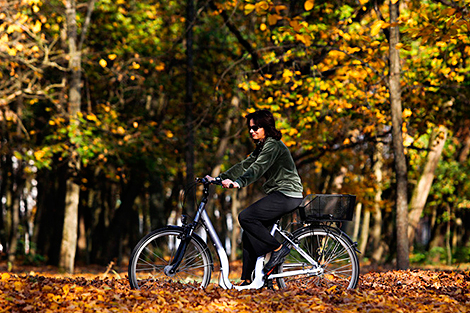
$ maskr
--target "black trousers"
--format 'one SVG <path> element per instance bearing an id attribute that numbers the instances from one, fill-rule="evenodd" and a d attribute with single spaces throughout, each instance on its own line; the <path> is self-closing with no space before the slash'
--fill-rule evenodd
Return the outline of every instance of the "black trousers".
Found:
<path id="1" fill-rule="evenodd" d="M 283 216 L 295 210 L 302 201 L 302 198 L 295 198 L 289 197 L 279 192 L 274 192 L 254 203 L 244 210 L 239 215 L 239 222 L 243 230 L 242 240 L 243 248 L 243 261 L 242 280 L 251 280 L 251 275 L 255 267 L 257 258 L 278 248 L 281 244 L 270 233 L 271 229 L 275 222 Z"/>

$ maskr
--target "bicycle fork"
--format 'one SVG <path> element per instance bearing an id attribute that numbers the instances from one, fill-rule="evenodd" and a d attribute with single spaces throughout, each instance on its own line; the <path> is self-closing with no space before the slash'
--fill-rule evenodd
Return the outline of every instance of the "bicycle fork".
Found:
<path id="1" fill-rule="evenodd" d="M 194 228 L 190 225 L 185 225 L 185 231 L 183 237 L 179 239 L 181 240 L 178 246 L 178 248 L 172 261 L 171 264 L 168 265 L 164 267 L 164 271 L 165 275 L 171 277 L 175 275 L 182 260 L 186 251 L 187 246 L 191 239 L 191 234 Z"/>

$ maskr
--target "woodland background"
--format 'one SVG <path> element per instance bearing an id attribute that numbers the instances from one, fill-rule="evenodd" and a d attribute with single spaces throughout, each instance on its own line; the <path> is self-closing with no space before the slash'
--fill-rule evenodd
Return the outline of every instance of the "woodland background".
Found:
<path id="1" fill-rule="evenodd" d="M 216 175 L 249 154 L 253 148 L 242 116 L 256 109 L 267 108 L 273 112 L 302 177 L 306 193 L 346 193 L 358 195 L 355 220 L 347 225 L 347 232 L 358 242 L 363 263 L 407 268 L 411 264 L 434 263 L 461 264 L 469 261 L 470 184 L 469 180 L 470 122 L 470 17 L 468 0 L 339 0 L 335 1 L 167 0 L 92 0 L 82 1 L 0 0 L 0 258 L 12 266 L 21 263 L 57 265 L 72 273 L 76 264 L 125 264 L 135 243 L 148 231 L 178 221 L 180 214 L 194 212 L 194 193 L 187 189 L 195 176 Z M 215 189 L 210 209 L 233 260 L 238 258 L 239 231 L 236 214 L 260 195 L 260 183 L 238 191 Z M 182 207 L 182 192 L 188 196 Z"/>

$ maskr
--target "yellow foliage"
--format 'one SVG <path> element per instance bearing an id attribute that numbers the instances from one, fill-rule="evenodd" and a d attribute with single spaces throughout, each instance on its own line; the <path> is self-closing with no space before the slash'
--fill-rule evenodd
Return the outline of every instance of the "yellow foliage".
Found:
<path id="1" fill-rule="evenodd" d="M 95 121 L 97 120 L 96 115 L 92 114 L 88 114 L 86 117 L 87 119 L 91 121 Z"/>
<path id="2" fill-rule="evenodd" d="M 276 24 L 279 19 L 282 19 L 282 17 L 276 14 L 269 14 L 268 17 L 268 22 L 270 26 L 271 24 L 271 26 Z"/>
<path id="3" fill-rule="evenodd" d="M 403 111 L 403 115 L 402 113 L 403 118 L 407 118 L 411 116 L 412 115 L 412 111 L 408 108 L 407 108 Z"/>
<path id="4" fill-rule="evenodd" d="M 155 66 L 155 69 L 158 71 L 163 71 L 165 68 L 165 64 L 161 62 L 160 64 L 159 62 L 159 64 Z"/>
<path id="5" fill-rule="evenodd" d="M 347 33 L 343 33 L 342 36 L 346 41 L 350 41 L 352 39 L 351 35 Z"/>
<path id="6" fill-rule="evenodd" d="M 262 1 L 257 3 L 256 3 L 255 7 L 256 11 L 258 14 L 262 14 L 269 9 L 269 5 L 266 1 Z"/>
<path id="7" fill-rule="evenodd" d="M 338 59 L 344 58 L 344 53 L 340 51 L 336 50 L 331 50 L 328 55 L 333 58 L 340 58 Z"/>
<path id="8" fill-rule="evenodd" d="M 120 126 L 118 127 L 116 132 L 121 135 L 125 134 L 125 131 L 123 127 Z"/>
<path id="9" fill-rule="evenodd" d="M 244 8 L 244 13 L 247 15 L 251 13 L 255 8 L 255 5 L 251 4 L 246 4 Z"/>
<path id="10" fill-rule="evenodd" d="M 107 61 L 103 59 L 102 58 L 99 62 L 100 66 L 104 68 L 107 66 Z"/>
<path id="11" fill-rule="evenodd" d="M 283 79 L 284 78 L 292 77 L 294 75 L 292 71 L 288 69 L 285 69 L 282 75 Z"/>
<path id="12" fill-rule="evenodd" d="M 38 150 L 33 153 L 36 160 L 41 161 L 42 159 L 45 155 L 45 151 L 41 150 Z"/>
<path id="13" fill-rule="evenodd" d="M 254 90 L 257 91 L 255 90 L 259 90 L 261 89 L 260 85 L 256 82 L 254 81 L 250 81 L 250 89 Z"/>
<path id="14" fill-rule="evenodd" d="M 307 0 L 306 2 L 305 0 L 304 7 L 307 12 L 308 11 L 312 10 L 314 6 L 314 0 Z"/>
<path id="15" fill-rule="evenodd" d="M 17 52 L 18 51 L 14 48 L 8 48 L 8 54 L 11 56 L 16 56 Z"/>
<path id="16" fill-rule="evenodd" d="M 32 28 L 32 30 L 34 33 L 38 33 L 40 32 L 42 27 L 42 24 L 38 19 L 35 24 Z"/>
<path id="17" fill-rule="evenodd" d="M 311 44 L 311 38 L 309 34 L 296 34 L 295 36 L 296 40 L 302 42 L 305 46 L 309 47 Z"/>
<path id="18" fill-rule="evenodd" d="M 462 82 L 465 80 L 465 77 L 461 75 L 456 75 L 454 80 L 457 82 L 461 83 Z"/>
<path id="19" fill-rule="evenodd" d="M 371 30 L 370 35 L 372 36 L 376 36 L 382 28 L 383 24 L 384 26 L 384 21 L 380 20 L 376 20 L 372 26 L 371 25 Z"/>

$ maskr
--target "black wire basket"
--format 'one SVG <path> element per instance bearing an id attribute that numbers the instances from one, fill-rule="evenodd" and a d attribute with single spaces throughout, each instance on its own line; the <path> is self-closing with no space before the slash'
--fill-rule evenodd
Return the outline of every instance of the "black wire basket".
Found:
<path id="1" fill-rule="evenodd" d="M 299 213 L 301 220 L 305 222 L 328 221 L 352 221 L 356 199 L 356 195 L 328 194 L 312 194 L 305 197 L 302 203 L 299 207 Z"/>

